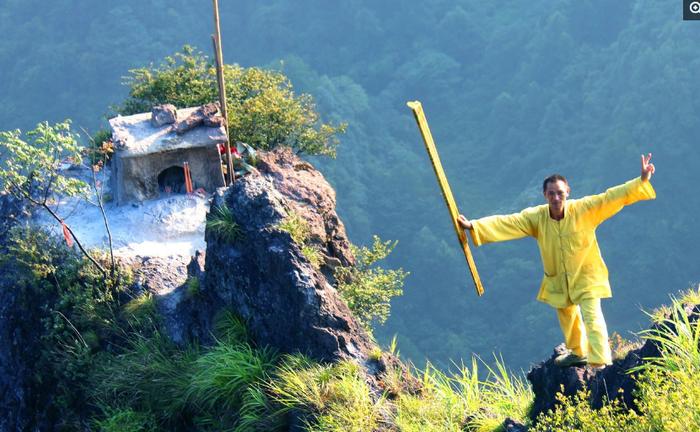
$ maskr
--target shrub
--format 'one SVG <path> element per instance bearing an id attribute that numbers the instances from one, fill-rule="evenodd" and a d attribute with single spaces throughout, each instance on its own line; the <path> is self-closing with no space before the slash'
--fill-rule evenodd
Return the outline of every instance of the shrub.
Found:
<path id="1" fill-rule="evenodd" d="M 231 142 L 243 141 L 260 150 L 269 150 L 282 145 L 291 147 L 302 154 L 335 156 L 338 143 L 337 135 L 345 131 L 345 124 L 336 126 L 321 122 L 311 96 L 305 94 L 295 95 L 290 82 L 282 73 L 258 68 L 244 68 L 237 65 L 224 65 L 224 73 L 226 85 L 229 135 Z M 131 70 L 126 82 L 130 89 L 128 98 L 118 110 L 125 115 L 149 111 L 156 104 L 171 103 L 179 107 L 189 107 L 218 101 L 218 91 L 215 68 L 205 55 L 186 45 L 182 51 L 166 58 L 160 66 L 153 66 Z"/>
<path id="2" fill-rule="evenodd" d="M 582 391 L 571 397 L 565 397 L 560 392 L 557 396 L 559 403 L 555 409 L 539 416 L 536 424 L 531 430 L 535 432 L 566 431 L 593 432 L 638 432 L 651 431 L 645 417 L 639 415 L 632 410 L 628 411 L 626 407 L 617 400 L 611 402 L 596 410 L 591 407 L 589 400 L 590 394 L 586 391 Z"/>
<path id="3" fill-rule="evenodd" d="M 370 332 L 373 323 L 383 324 L 390 315 L 390 301 L 394 297 L 402 294 L 403 281 L 408 274 L 401 269 L 395 270 L 386 270 L 380 267 L 376 266 L 376 262 L 387 257 L 396 246 L 397 242 L 382 242 L 378 236 L 374 236 L 372 248 L 360 247 L 352 247 L 356 258 L 356 266 L 336 268 L 335 275 L 338 291 L 360 323 Z"/>

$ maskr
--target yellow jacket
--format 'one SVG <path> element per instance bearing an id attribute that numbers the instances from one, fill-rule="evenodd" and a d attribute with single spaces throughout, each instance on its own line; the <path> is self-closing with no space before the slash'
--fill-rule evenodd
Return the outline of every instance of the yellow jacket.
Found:
<path id="1" fill-rule="evenodd" d="M 596 227 L 627 205 L 643 200 L 653 199 L 657 196 L 650 182 L 638 178 L 609 189 L 604 193 L 566 201 L 564 219 L 557 221 L 550 217 L 548 204 L 527 208 L 516 214 L 491 216 L 472 221 L 474 229 L 470 231 L 475 246 L 479 246 L 487 243 L 522 238 L 528 236 L 534 237 L 538 244 L 544 269 L 544 275 L 537 299 L 554 307 L 560 308 L 579 303 L 581 299 L 611 297 L 611 290 L 608 278 L 608 271 L 601 255 L 595 233 Z"/>

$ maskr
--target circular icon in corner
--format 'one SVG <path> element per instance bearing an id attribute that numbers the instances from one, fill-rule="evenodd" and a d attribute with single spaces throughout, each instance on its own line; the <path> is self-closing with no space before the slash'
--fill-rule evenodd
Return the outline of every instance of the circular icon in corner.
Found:
<path id="1" fill-rule="evenodd" d="M 694 14 L 700 14 L 700 2 L 698 1 L 694 1 L 690 3 L 689 8 L 690 12 Z"/>

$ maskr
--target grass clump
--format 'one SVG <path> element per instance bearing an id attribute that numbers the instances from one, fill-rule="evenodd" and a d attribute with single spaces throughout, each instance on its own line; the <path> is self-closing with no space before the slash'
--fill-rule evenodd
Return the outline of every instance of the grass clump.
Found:
<path id="1" fill-rule="evenodd" d="M 155 300 L 151 292 L 145 292 L 132 300 L 131 300 L 122 307 L 123 315 L 126 317 L 127 321 L 143 323 L 156 316 L 156 311 Z"/>
<path id="2" fill-rule="evenodd" d="M 221 342 L 229 344 L 243 344 L 249 342 L 249 337 L 246 325 L 244 321 L 240 316 L 229 310 L 223 310 L 217 314 L 214 320 L 214 329 L 215 337 Z"/>
<path id="3" fill-rule="evenodd" d="M 156 422 L 153 416 L 147 413 L 136 412 L 130 408 L 122 409 L 117 409 L 107 408 L 104 414 L 104 418 L 93 420 L 92 425 L 95 430 L 103 432 L 153 432 L 157 431 Z"/>
<path id="4" fill-rule="evenodd" d="M 206 228 L 213 232 L 222 239 L 228 242 L 232 242 L 238 239 L 242 238 L 243 234 L 242 230 L 238 223 L 236 222 L 230 209 L 225 203 L 218 204 L 209 215 L 206 222 Z"/>
<path id="5" fill-rule="evenodd" d="M 322 263 L 322 256 L 319 247 L 310 242 L 310 229 L 308 223 L 296 212 L 290 211 L 286 217 L 276 226 L 281 230 L 290 234 L 291 238 L 300 248 L 302 253 L 314 268 L 319 269 Z"/>
<path id="6" fill-rule="evenodd" d="M 654 327 L 641 333 L 643 338 L 656 342 L 660 349 L 661 357 L 651 359 L 636 370 L 641 373 L 638 383 L 637 402 L 641 412 L 645 414 L 651 430 L 675 431 L 700 430 L 700 391 L 697 384 L 700 380 L 700 325 L 695 317 L 691 318 L 686 311 L 685 303 L 697 300 L 697 292 L 685 292 L 680 299 L 673 299 L 667 316 Z"/>
<path id="7" fill-rule="evenodd" d="M 296 410 L 304 415 L 307 430 L 328 432 L 335 431 L 353 431 L 360 432 L 374 430 L 379 426 L 380 413 L 385 402 L 384 397 L 374 401 L 358 364 L 350 362 L 341 362 L 334 365 L 323 365 L 314 363 L 300 356 L 287 357 L 277 371 L 276 378 L 269 385 L 269 390 L 276 402 L 282 406 L 281 412 Z"/>
<path id="8" fill-rule="evenodd" d="M 501 359 L 497 359 L 494 367 L 486 365 L 488 372 L 486 380 L 480 380 L 477 360 L 473 358 L 471 369 L 462 365 L 457 373 L 449 375 L 428 364 L 422 375 L 422 391 L 418 394 L 399 394 L 395 423 L 399 430 L 414 431 L 490 431 L 498 429 L 506 417 L 525 422 L 532 401 L 533 395 L 524 380 L 509 373 Z"/>
<path id="9" fill-rule="evenodd" d="M 314 268 L 319 269 L 322 263 L 322 257 L 321 252 L 317 246 L 313 245 L 306 244 L 301 247 L 301 252 L 307 259 Z"/>
<path id="10" fill-rule="evenodd" d="M 152 414 L 159 424 L 174 425 L 183 422 L 186 415 L 187 401 L 186 396 L 191 376 L 198 354 L 196 350 L 180 350 L 166 337 L 156 330 L 149 338 L 133 334 L 121 353 L 115 354 L 104 353 L 91 376 L 91 398 L 100 401 L 103 406 L 128 408 Z M 130 407 L 123 406 L 126 401 Z"/>
<path id="11" fill-rule="evenodd" d="M 186 282 L 186 292 L 189 297 L 195 297 L 199 295 L 201 289 L 201 285 L 200 280 L 198 277 L 189 277 Z"/>
<path id="12" fill-rule="evenodd" d="M 310 229 L 307 222 L 298 214 L 296 212 L 290 211 L 286 217 L 278 224 L 278 228 L 283 231 L 288 232 L 294 242 L 299 245 L 304 245 L 309 239 L 310 233 Z"/>
<path id="13" fill-rule="evenodd" d="M 250 386 L 264 379 L 273 366 L 276 358 L 275 352 L 267 349 L 256 350 L 246 344 L 234 345 L 220 343 L 195 361 L 193 374 L 187 392 L 187 399 L 196 405 L 210 411 L 230 411 L 240 408 L 243 397 Z"/>

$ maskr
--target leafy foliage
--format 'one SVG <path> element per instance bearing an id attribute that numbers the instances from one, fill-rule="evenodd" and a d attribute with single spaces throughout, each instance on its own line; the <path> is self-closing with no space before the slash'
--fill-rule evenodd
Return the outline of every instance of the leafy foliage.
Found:
<path id="1" fill-rule="evenodd" d="M 321 122 L 311 96 L 305 94 L 295 95 L 290 81 L 283 73 L 257 68 L 243 68 L 237 65 L 225 65 L 224 72 L 226 87 L 229 135 L 232 142 L 243 141 L 260 150 L 269 150 L 282 145 L 291 147 L 301 154 L 335 156 L 338 142 L 336 135 L 345 131 L 345 124 L 335 126 Z M 218 100 L 215 69 L 205 56 L 186 45 L 182 51 L 166 58 L 164 63 L 157 67 L 150 67 L 131 70 L 126 82 L 130 89 L 129 97 L 120 109 L 122 114 L 132 114 L 148 111 L 156 104 L 171 103 L 179 107 L 196 106 Z"/>
<path id="2" fill-rule="evenodd" d="M 592 409 L 589 402 L 589 393 L 582 391 L 572 397 L 568 398 L 558 394 L 559 405 L 553 411 L 539 417 L 537 425 L 533 428 L 533 432 L 543 432 L 565 430 L 571 430 L 583 432 L 597 432 L 602 431 L 609 432 L 638 432 L 651 431 L 644 417 L 638 415 L 632 410 L 628 410 L 618 401 L 614 401 L 597 410 Z"/>
<path id="3" fill-rule="evenodd" d="M 394 297 L 402 294 L 403 281 L 408 274 L 403 269 L 393 270 L 386 270 L 375 265 L 379 261 L 386 258 L 398 243 L 389 241 L 383 242 L 376 234 L 373 238 L 373 244 L 371 248 L 363 247 L 353 247 L 353 251 L 356 258 L 356 265 L 349 267 L 338 267 L 335 272 L 337 283 L 337 289 L 352 311 L 354 315 L 368 331 L 374 323 L 383 324 L 390 315 L 390 301 Z"/>
<path id="4" fill-rule="evenodd" d="M 89 191 L 86 183 L 63 173 L 61 167 L 65 164 L 81 164 L 83 148 L 77 142 L 78 135 L 70 131 L 70 121 L 66 121 L 51 126 L 47 122 L 39 123 L 34 130 L 27 132 L 27 140 L 22 139 L 21 131 L 0 132 L 0 192 L 10 193 L 19 199 L 44 209 L 58 222 L 62 224 L 66 241 L 75 242 L 84 256 L 88 259 L 106 276 L 107 274 L 103 267 L 82 245 L 71 229 L 64 223 L 61 217 L 52 206 L 57 198 L 79 196 L 87 200 Z M 113 258 L 110 271 L 114 276 L 115 266 Z"/>
<path id="5" fill-rule="evenodd" d="M 0 132 L 0 154 L 2 154 L 0 174 L 0 187 L 2 191 L 11 193 L 20 199 L 28 200 L 35 204 L 43 204 L 55 195 L 74 196 L 87 193 L 87 186 L 83 181 L 63 175 L 58 171 L 63 163 L 80 164 L 82 160 L 81 152 L 82 148 L 77 141 L 77 135 L 70 131 L 70 121 L 50 125 L 46 122 L 40 123 L 23 138 L 20 130 Z"/>

